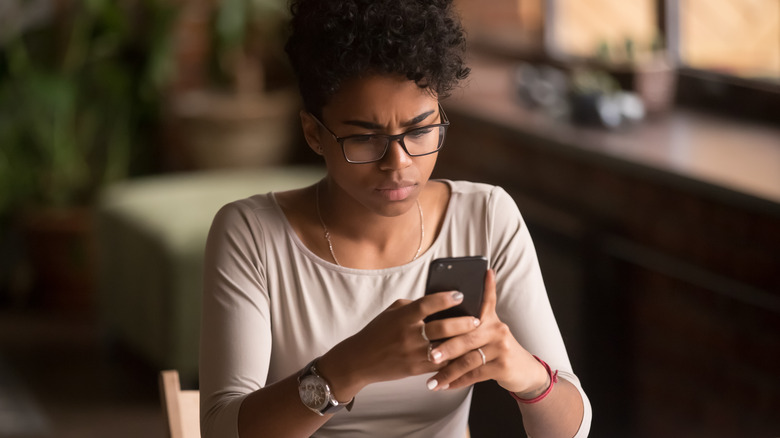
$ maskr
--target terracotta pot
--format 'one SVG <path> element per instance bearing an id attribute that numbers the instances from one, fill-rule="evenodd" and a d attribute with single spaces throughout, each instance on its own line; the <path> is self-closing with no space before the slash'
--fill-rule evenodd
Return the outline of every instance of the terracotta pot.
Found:
<path id="1" fill-rule="evenodd" d="M 298 101 L 297 95 L 289 89 L 255 95 L 241 95 L 204 91 L 185 93 L 176 98 L 172 109 L 173 125 L 178 143 L 177 159 L 187 168 L 204 169 L 246 167 L 257 167 L 284 163 L 288 160 L 296 138 Z"/>
<path id="2" fill-rule="evenodd" d="M 612 74 L 624 90 L 636 92 L 642 100 L 649 116 L 663 114 L 673 106 L 675 101 L 677 85 L 677 70 L 664 60 L 660 59 L 637 66 L 622 66 L 610 67 L 608 71 Z"/>
<path id="3" fill-rule="evenodd" d="M 28 259 L 33 275 L 33 300 L 44 307 L 71 310 L 87 310 L 91 308 L 94 293 L 95 263 L 95 250 L 92 214 L 91 209 L 84 207 L 58 208 L 44 207 L 26 210 L 20 217 L 20 224 L 24 239 Z"/>

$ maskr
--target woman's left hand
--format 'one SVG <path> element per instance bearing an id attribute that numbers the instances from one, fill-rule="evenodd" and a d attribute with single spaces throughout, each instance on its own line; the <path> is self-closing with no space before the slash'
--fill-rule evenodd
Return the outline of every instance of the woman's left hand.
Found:
<path id="1" fill-rule="evenodd" d="M 434 379 L 437 385 L 432 390 L 451 389 L 467 386 L 477 382 L 492 379 L 496 380 L 500 386 L 519 395 L 526 394 L 533 394 L 545 389 L 548 384 L 548 376 L 544 367 L 527 351 L 517 342 L 507 325 L 500 321 L 496 313 L 496 285 L 493 271 L 489 270 L 486 276 L 483 303 L 479 327 L 470 333 L 450 338 L 434 348 L 431 353 L 431 360 L 436 363 L 451 361 L 428 381 L 431 388 Z M 426 331 L 432 339 L 448 337 L 446 333 L 437 331 L 443 327 L 434 322 L 426 324 Z"/>

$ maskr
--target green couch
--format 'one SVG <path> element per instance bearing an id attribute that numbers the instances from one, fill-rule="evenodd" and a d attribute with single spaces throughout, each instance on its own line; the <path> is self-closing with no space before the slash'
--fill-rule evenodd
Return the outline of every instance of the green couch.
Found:
<path id="1" fill-rule="evenodd" d="M 324 175 L 324 168 L 287 166 L 246 170 L 212 171 L 166 175 L 128 180 L 109 187 L 101 196 L 96 213 L 99 262 L 98 294 L 97 305 L 100 324 L 107 340 L 126 346 L 158 369 L 177 369 L 184 380 L 195 381 L 197 373 L 203 252 L 209 227 L 217 210 L 226 203 L 255 194 L 288 189 L 312 184 Z"/>

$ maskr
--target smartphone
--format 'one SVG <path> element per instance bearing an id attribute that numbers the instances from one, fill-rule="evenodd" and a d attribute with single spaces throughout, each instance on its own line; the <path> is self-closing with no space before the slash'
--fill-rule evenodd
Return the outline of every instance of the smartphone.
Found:
<path id="1" fill-rule="evenodd" d="M 480 317 L 484 290 L 484 282 L 488 267 L 486 258 L 482 256 L 470 256 L 468 257 L 460 257 L 436 259 L 431 262 L 428 273 L 425 294 L 429 294 L 447 291 L 459 291 L 464 294 L 464 299 L 459 305 L 428 316 L 423 321 L 427 322 L 452 317 L 469 316 Z"/>

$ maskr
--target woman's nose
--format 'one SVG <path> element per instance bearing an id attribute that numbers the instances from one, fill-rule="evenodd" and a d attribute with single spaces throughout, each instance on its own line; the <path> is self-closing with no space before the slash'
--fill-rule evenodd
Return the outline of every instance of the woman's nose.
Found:
<path id="1" fill-rule="evenodd" d="M 409 156 L 401 144 L 400 139 L 396 139 L 391 141 L 385 154 L 380 163 L 380 168 L 393 169 L 398 169 L 408 167 L 413 162 L 411 156 Z"/>

